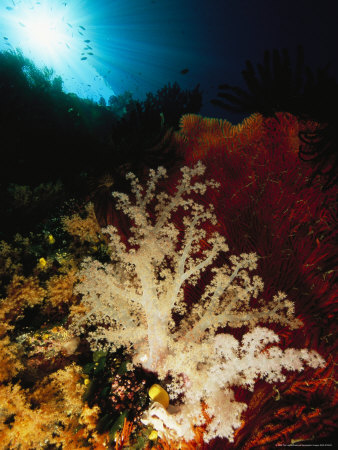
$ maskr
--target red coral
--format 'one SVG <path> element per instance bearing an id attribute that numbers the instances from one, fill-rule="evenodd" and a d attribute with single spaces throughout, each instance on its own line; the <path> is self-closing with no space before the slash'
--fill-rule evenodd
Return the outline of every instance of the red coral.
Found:
<path id="1" fill-rule="evenodd" d="M 299 132 L 310 125 L 301 123 L 292 114 L 280 113 L 274 118 L 265 118 L 255 114 L 241 124 L 233 126 L 226 121 L 204 118 L 194 115 L 183 116 L 176 139 L 187 164 L 202 160 L 207 167 L 206 178 L 213 178 L 221 184 L 217 195 L 209 193 L 205 201 L 214 204 L 218 219 L 217 230 L 225 236 L 232 252 L 257 252 L 260 256 L 260 274 L 264 280 L 267 297 L 278 290 L 284 291 L 295 304 L 297 316 L 304 322 L 303 328 L 292 333 L 277 325 L 273 326 L 281 338 L 281 347 L 303 347 L 317 349 L 329 362 L 327 367 L 318 371 L 308 370 L 288 378 L 288 382 L 273 388 L 257 384 L 251 399 L 245 398 L 249 405 L 245 415 L 245 425 L 237 430 L 234 444 L 223 443 L 223 448 L 271 448 L 271 445 L 289 443 L 293 440 L 310 439 L 328 436 L 333 432 L 335 417 L 333 412 L 336 405 L 334 366 L 331 355 L 336 354 L 334 337 L 336 330 L 335 320 L 337 291 L 336 264 L 336 209 L 337 187 L 323 191 L 324 180 L 318 178 L 308 186 L 312 168 L 298 157 L 299 145 Z M 237 395 L 242 398 L 248 395 L 238 388 Z"/>

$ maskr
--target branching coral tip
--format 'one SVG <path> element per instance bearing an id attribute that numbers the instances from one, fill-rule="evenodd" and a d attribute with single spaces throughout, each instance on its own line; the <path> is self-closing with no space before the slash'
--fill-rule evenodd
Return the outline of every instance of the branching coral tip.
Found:
<path id="1" fill-rule="evenodd" d="M 148 394 L 149 392 L 149 397 L 155 402 L 157 402 L 161 404 L 165 409 L 167 409 L 169 405 L 169 396 L 167 392 L 158 384 L 155 384 L 150 387 Z"/>

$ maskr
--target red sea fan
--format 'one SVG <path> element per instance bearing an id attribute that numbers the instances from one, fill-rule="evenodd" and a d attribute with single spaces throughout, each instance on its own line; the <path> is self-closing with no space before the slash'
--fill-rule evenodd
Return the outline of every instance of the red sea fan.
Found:
<path id="1" fill-rule="evenodd" d="M 261 398 L 259 403 L 252 401 L 249 407 L 252 417 L 247 418 L 251 433 L 243 433 L 243 429 L 238 433 L 236 445 L 244 449 L 259 448 L 264 448 L 268 449 L 275 445 L 293 443 L 323 438 L 333 434 L 337 420 L 336 408 L 338 399 L 335 390 L 334 363 L 331 358 L 325 368 L 319 369 L 309 378 L 307 371 L 290 377 L 288 381 L 280 392 L 276 388 L 277 394 L 273 396 Z M 255 407 L 261 410 L 259 415 L 255 414 Z M 259 396 L 259 389 L 255 395 Z"/>
<path id="2" fill-rule="evenodd" d="M 297 314 L 304 323 L 303 329 L 291 333 L 278 328 L 278 333 L 284 335 L 284 346 L 306 346 L 317 349 L 329 362 L 331 381 L 323 387 L 323 368 L 314 374 L 311 370 L 293 376 L 291 384 L 284 383 L 272 390 L 270 386 L 257 386 L 245 414 L 245 424 L 236 432 L 234 448 L 269 448 L 273 445 L 321 437 L 331 434 L 333 427 L 332 415 L 336 402 L 334 395 L 334 364 L 332 360 L 336 350 L 334 339 L 336 328 L 334 316 L 337 311 L 336 244 L 337 240 L 336 213 L 337 187 L 323 191 L 324 180 L 317 178 L 310 187 L 307 182 L 311 175 L 311 168 L 298 157 L 300 143 L 299 132 L 308 126 L 290 114 L 280 113 L 274 118 L 264 118 L 256 113 L 241 124 L 233 126 L 226 121 L 204 118 L 194 115 L 183 116 L 177 138 L 181 153 L 189 164 L 201 159 L 207 167 L 206 177 L 213 177 L 221 186 L 217 195 L 209 196 L 205 201 L 214 203 L 218 220 L 217 230 L 226 237 L 229 247 L 235 252 L 254 251 L 261 257 L 260 267 L 267 294 L 277 290 L 283 290 L 295 304 Z M 275 401 L 279 395 L 284 401 Z M 238 396 L 245 395 L 238 390 Z"/>

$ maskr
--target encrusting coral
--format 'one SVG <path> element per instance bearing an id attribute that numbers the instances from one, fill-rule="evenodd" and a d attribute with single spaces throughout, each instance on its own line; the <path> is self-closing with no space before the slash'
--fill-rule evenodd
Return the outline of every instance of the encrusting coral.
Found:
<path id="1" fill-rule="evenodd" d="M 53 307 L 59 307 L 63 304 L 70 305 L 73 297 L 73 291 L 74 285 L 77 280 L 77 276 L 74 269 L 68 271 L 66 275 L 56 275 L 50 278 L 47 284 L 47 302 Z"/>
<path id="2" fill-rule="evenodd" d="M 44 378 L 32 392 L 21 388 L 19 384 L 1 385 L 0 390 L 0 440 L 3 448 L 18 449 L 29 449 L 49 445 L 63 445 L 63 448 L 87 448 L 84 444 L 84 438 L 92 439 L 95 435 L 95 442 L 105 442 L 106 436 L 97 436 L 95 430 L 99 411 L 97 407 L 89 408 L 87 404 L 83 403 L 82 397 L 85 389 L 84 385 L 79 382 L 81 378 L 81 368 L 75 365 L 71 365 Z M 82 425 L 79 430 L 79 423 Z"/>
<path id="3" fill-rule="evenodd" d="M 43 302 L 46 292 L 44 288 L 40 286 L 38 278 L 33 276 L 29 277 L 25 277 L 21 275 L 15 275 L 7 288 L 7 297 L 1 301 L 0 318 L 4 320 L 9 321 L 14 318 L 17 319 L 20 312 L 22 312 L 25 307 L 32 307 Z"/>
<path id="4" fill-rule="evenodd" d="M 96 218 L 94 210 L 94 205 L 91 203 L 87 203 L 86 208 L 87 217 L 83 218 L 78 214 L 74 214 L 70 217 L 63 217 L 63 223 L 64 229 L 71 235 L 82 243 L 87 241 L 88 242 L 98 242 L 99 238 L 98 236 L 101 230 Z"/>
<path id="5" fill-rule="evenodd" d="M 181 168 L 182 175 L 172 196 L 164 192 L 156 193 L 156 186 L 166 174 L 165 169 L 152 170 L 144 189 L 133 174 L 129 174 L 133 197 L 114 192 L 118 207 L 133 220 L 132 235 L 126 245 L 122 242 L 117 229 L 110 226 L 103 231 L 109 235 L 112 264 L 86 259 L 80 274 L 81 283 L 76 286 L 76 292 L 82 295 L 83 315 L 73 315 L 71 328 L 74 333 L 87 333 L 93 350 L 124 347 L 131 353 L 133 363 L 155 373 L 164 381 L 175 403 L 166 409 L 156 401 L 145 414 L 143 422 L 154 426 L 162 437 L 188 441 L 194 438 L 193 425 L 204 424 L 203 401 L 211 419 L 207 425 L 204 437 L 205 443 L 218 436 L 233 441 L 234 430 L 241 426 L 241 415 L 248 405 L 235 399 L 233 386 L 242 386 L 253 390 L 256 380 L 260 378 L 270 383 L 285 380 L 284 370 L 302 371 L 305 363 L 313 368 L 322 367 L 325 362 L 317 352 L 304 349 L 287 348 L 283 350 L 275 344 L 279 342 L 278 334 L 260 324 L 275 323 L 292 330 L 302 324 L 294 315 L 294 306 L 281 291 L 267 302 L 259 298 L 264 286 L 261 277 L 249 273 L 257 269 L 257 255 L 253 253 L 229 256 L 228 263 L 219 264 L 219 256 L 229 251 L 225 239 L 216 231 L 209 231 L 206 225 L 216 225 L 217 221 L 211 205 L 206 206 L 195 199 L 218 186 L 213 180 L 199 181 L 206 169 L 201 163 L 192 168 Z M 199 302 L 189 306 L 185 300 L 185 290 L 197 286 L 202 290 Z M 180 213 L 180 227 L 172 221 L 172 215 Z M 229 334 L 231 328 L 242 329 L 241 335 Z M 87 330 L 90 325 L 95 325 L 94 330 Z M 221 327 L 227 331 L 220 334 Z"/>

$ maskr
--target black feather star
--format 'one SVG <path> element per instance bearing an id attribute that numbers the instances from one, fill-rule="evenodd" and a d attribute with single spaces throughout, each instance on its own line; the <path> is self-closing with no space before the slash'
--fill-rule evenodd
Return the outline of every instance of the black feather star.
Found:
<path id="1" fill-rule="evenodd" d="M 311 91 L 318 89 L 318 85 L 322 85 L 323 80 L 329 79 L 328 71 L 328 67 L 318 71 L 316 77 L 311 69 L 304 64 L 304 51 L 302 46 L 298 46 L 295 67 L 291 63 L 291 59 L 288 50 L 284 49 L 280 52 L 276 49 L 271 52 L 267 49 L 264 54 L 264 59 L 263 63 L 258 63 L 256 69 L 251 61 L 246 61 L 246 68 L 241 72 L 248 90 L 222 83 L 219 87 L 218 97 L 222 99 L 215 99 L 211 101 L 214 105 L 219 106 L 229 111 L 248 114 L 259 112 L 265 116 L 274 116 L 276 112 L 289 112 L 296 115 L 304 114 L 310 103 L 309 98 L 311 95 Z"/>
<path id="2" fill-rule="evenodd" d="M 326 123 L 314 132 L 308 130 L 299 132 L 299 136 L 302 143 L 299 150 L 299 157 L 304 161 L 310 162 L 314 168 L 314 170 L 309 181 L 311 183 L 317 175 L 321 176 L 324 180 L 323 189 L 326 190 L 337 184 L 338 178 L 338 120 Z"/>

